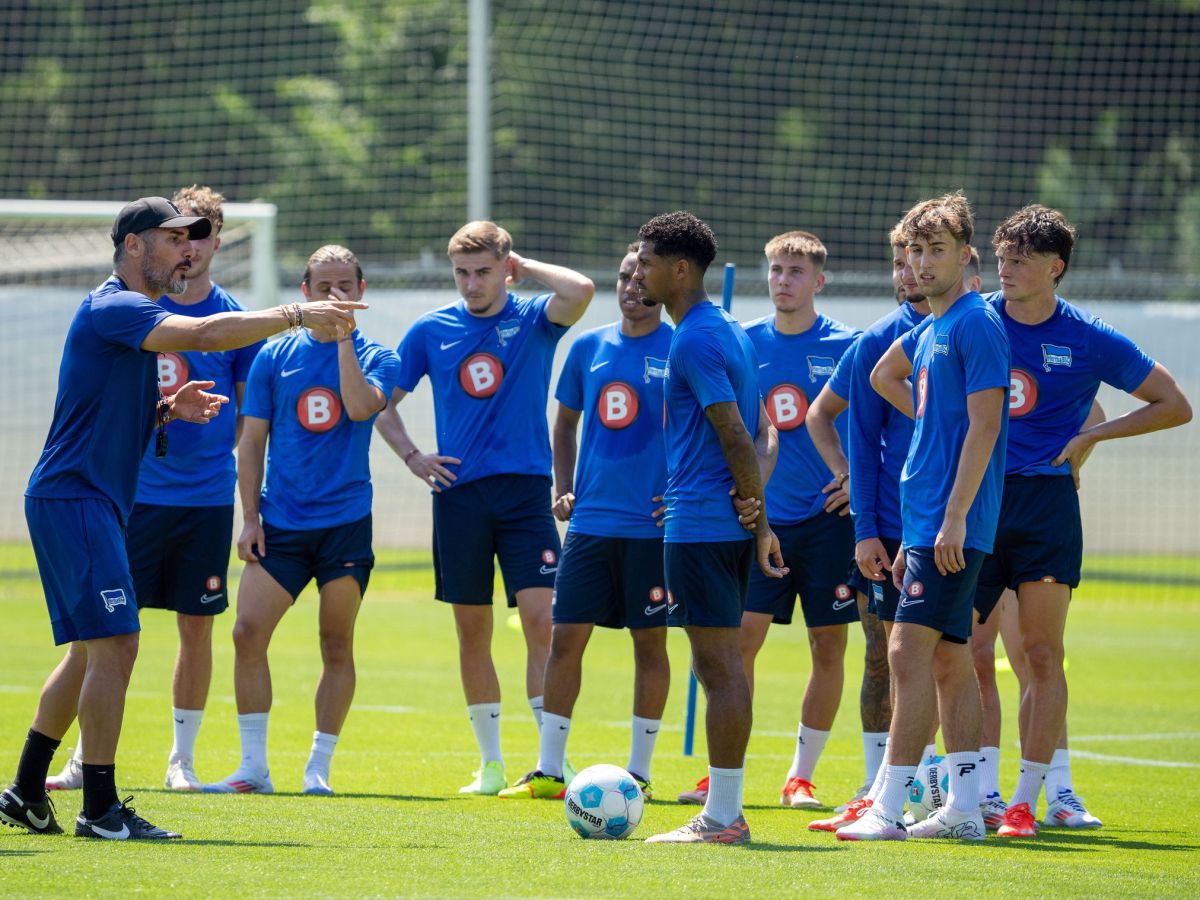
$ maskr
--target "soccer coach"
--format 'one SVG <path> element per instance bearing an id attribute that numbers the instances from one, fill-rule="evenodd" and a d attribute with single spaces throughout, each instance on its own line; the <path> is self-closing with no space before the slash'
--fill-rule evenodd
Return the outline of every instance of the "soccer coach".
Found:
<path id="1" fill-rule="evenodd" d="M 190 241 L 207 238 L 212 226 L 207 217 L 185 216 L 167 199 L 151 196 L 126 205 L 117 215 L 111 234 L 114 245 L 114 273 L 83 300 L 68 330 L 59 372 L 59 386 L 49 435 L 26 492 L 26 515 L 56 644 L 70 644 L 66 655 L 46 681 L 13 785 L 0 794 L 0 821 L 36 833 L 62 833 L 44 790 L 45 777 L 58 744 L 78 712 L 83 744 L 84 807 L 76 822 L 75 835 L 116 840 L 180 838 L 179 834 L 155 827 L 116 799 L 114 764 L 128 683 L 137 654 L 139 624 L 124 536 L 144 452 L 157 425 L 156 452 L 167 453 L 167 424 L 174 419 L 202 424 L 214 417 L 228 398 L 207 392 L 214 382 L 190 382 L 165 399 L 157 388 L 157 353 L 165 351 L 220 351 L 250 345 L 288 327 L 302 326 L 331 334 L 338 325 L 353 330 L 353 312 L 366 304 L 350 302 L 296 304 L 251 312 L 228 312 L 200 318 L 169 314 L 155 302 L 166 293 L 182 293 L 195 251 Z"/>

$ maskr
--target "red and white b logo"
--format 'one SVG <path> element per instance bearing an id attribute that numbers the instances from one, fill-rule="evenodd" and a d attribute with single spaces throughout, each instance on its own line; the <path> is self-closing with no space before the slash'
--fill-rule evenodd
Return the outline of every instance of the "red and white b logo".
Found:
<path id="1" fill-rule="evenodd" d="M 618 430 L 626 428 L 636 419 L 639 409 L 638 395 L 630 386 L 622 382 L 611 382 L 602 389 L 598 404 L 598 412 L 602 424 L 609 429 Z"/>
<path id="2" fill-rule="evenodd" d="M 807 396 L 793 384 L 784 383 L 776 386 L 768 393 L 765 406 L 772 424 L 780 431 L 790 431 L 803 425 L 808 407 Z"/>
<path id="3" fill-rule="evenodd" d="M 1010 417 L 1021 417 L 1032 411 L 1037 404 L 1038 396 L 1038 388 L 1036 379 L 1029 373 L 1023 370 L 1014 368 L 1011 372 L 1010 379 L 1010 392 L 1009 411 Z"/>
<path id="4" fill-rule="evenodd" d="M 460 384 L 467 394 L 478 399 L 486 399 L 494 395 L 501 385 L 504 374 L 503 363 L 494 355 L 486 353 L 476 353 L 466 359 L 461 365 L 459 371 Z"/>
<path id="5" fill-rule="evenodd" d="M 314 387 L 303 392 L 298 400 L 296 409 L 297 417 L 303 427 L 310 432 L 321 433 L 329 431 L 338 424 L 341 414 L 341 404 L 337 393 L 327 387 Z"/>
<path id="6" fill-rule="evenodd" d="M 918 375 L 917 384 L 917 394 L 918 400 L 916 414 L 917 418 L 921 418 L 925 409 L 928 390 L 928 371 L 927 367 L 922 367 Z"/>
<path id="7" fill-rule="evenodd" d="M 182 355 L 172 352 L 159 352 L 157 359 L 157 374 L 159 389 L 164 396 L 171 396 L 184 384 L 188 381 L 188 368 L 186 360 Z"/>

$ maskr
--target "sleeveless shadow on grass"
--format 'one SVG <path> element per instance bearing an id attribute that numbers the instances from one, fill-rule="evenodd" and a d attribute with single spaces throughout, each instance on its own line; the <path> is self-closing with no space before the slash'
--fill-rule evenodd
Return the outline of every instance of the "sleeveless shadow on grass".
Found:
<path id="1" fill-rule="evenodd" d="M 1044 852 L 1074 852 L 1109 848 L 1125 850 L 1188 852 L 1196 852 L 1198 848 L 1196 844 L 1182 844 L 1124 838 L 1116 835 L 1093 832 L 1085 833 L 1055 832 L 1042 831 L 1035 839 L 997 839 L 989 838 L 988 843 L 1009 843 L 1014 849 Z"/>
<path id="2" fill-rule="evenodd" d="M 429 796 L 371 793 L 338 792 L 330 796 L 306 795 L 298 791 L 276 791 L 269 795 L 233 794 L 224 794 L 197 792 L 189 794 L 184 791 L 184 796 L 257 796 L 295 798 L 303 798 L 314 803 L 319 803 L 343 800 L 387 800 L 421 802 L 444 802 L 455 798 L 440 796 Z M 160 788 L 131 788 L 136 794 L 158 794 L 178 796 L 181 792 Z"/>
<path id="3" fill-rule="evenodd" d="M 832 845 L 822 844 L 818 845 L 806 844 L 781 844 L 757 841 L 752 836 L 750 843 L 741 848 L 747 851 L 790 852 L 817 853 L 836 852 L 847 848 L 841 845 Z"/>

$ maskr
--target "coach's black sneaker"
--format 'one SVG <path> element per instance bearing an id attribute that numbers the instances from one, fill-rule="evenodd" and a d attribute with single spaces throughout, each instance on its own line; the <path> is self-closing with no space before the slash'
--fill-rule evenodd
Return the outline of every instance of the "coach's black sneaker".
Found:
<path id="1" fill-rule="evenodd" d="M 24 800 L 15 784 L 0 793 L 0 820 L 11 827 L 26 828 L 30 833 L 41 834 L 62 834 L 63 830 L 56 821 L 53 806 L 48 795 L 41 802 L 29 803 Z"/>
<path id="2" fill-rule="evenodd" d="M 127 805 L 133 799 L 131 795 L 123 801 L 114 803 L 103 816 L 93 820 L 86 819 L 81 811 L 76 821 L 76 837 L 88 837 L 112 840 L 161 840 L 182 838 L 181 834 L 165 830 L 153 825 L 136 814 L 135 809 Z"/>

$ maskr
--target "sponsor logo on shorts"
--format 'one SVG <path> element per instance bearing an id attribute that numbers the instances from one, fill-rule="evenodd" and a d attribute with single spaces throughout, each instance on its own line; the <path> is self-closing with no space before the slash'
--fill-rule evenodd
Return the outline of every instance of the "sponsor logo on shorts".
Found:
<path id="1" fill-rule="evenodd" d="M 652 602 L 657 603 L 662 601 L 666 598 L 666 594 L 663 588 L 657 586 L 650 589 L 649 596 Z"/>
<path id="2" fill-rule="evenodd" d="M 207 591 L 218 591 L 221 589 L 222 579 L 218 576 L 214 575 L 207 578 L 205 585 Z"/>
<path id="3" fill-rule="evenodd" d="M 673 614 L 679 605 L 675 599 L 672 592 L 668 590 L 667 593 L 667 600 L 668 606 L 667 611 L 668 615 Z"/>
<path id="4" fill-rule="evenodd" d="M 110 613 L 114 612 L 117 606 L 127 606 L 127 599 L 123 589 L 110 589 L 100 591 L 101 597 L 107 611 Z"/>
<path id="5" fill-rule="evenodd" d="M 644 615 L 650 616 L 662 611 L 667 608 L 668 605 L 665 601 L 655 606 L 647 605 L 644 609 Z"/>
<path id="6" fill-rule="evenodd" d="M 831 357 L 806 356 L 810 383 L 814 383 L 821 377 L 829 378 L 833 375 L 836 365 L 835 360 Z"/>
<path id="7" fill-rule="evenodd" d="M 854 602 L 853 599 L 849 599 L 841 601 L 833 601 L 832 607 L 835 611 L 839 611 L 849 606 Z"/>
<path id="8" fill-rule="evenodd" d="M 847 584 L 839 584 L 835 589 L 835 595 L 839 600 L 843 600 L 851 598 L 853 593 L 851 589 Z"/>
<path id="9" fill-rule="evenodd" d="M 1072 348 L 1064 346 L 1042 343 L 1043 357 L 1043 368 L 1044 372 L 1050 372 L 1052 366 L 1072 367 Z"/>
<path id="10" fill-rule="evenodd" d="M 877 603 L 881 603 L 884 598 L 884 592 L 883 585 L 877 583 L 872 585 L 872 594 L 874 599 Z"/>
<path id="11" fill-rule="evenodd" d="M 546 549 L 542 551 L 541 556 L 542 562 L 551 567 L 551 571 L 555 570 L 557 562 L 557 557 L 554 551 L 550 549 Z M 543 573 L 545 573 L 544 566 L 543 568 Z"/>
<path id="12" fill-rule="evenodd" d="M 558 571 L 556 566 L 550 566 L 542 565 L 539 569 L 540 574 L 547 575 L 554 574 Z"/>
<path id="13" fill-rule="evenodd" d="M 921 582 L 914 581 L 910 583 L 906 590 L 907 596 L 900 600 L 899 606 L 903 607 L 907 607 L 919 604 L 924 602 L 923 595 L 924 587 Z"/>
<path id="14" fill-rule="evenodd" d="M 224 592 L 213 594 L 206 593 L 201 595 L 199 599 L 202 604 L 208 604 L 224 598 Z"/>
<path id="15" fill-rule="evenodd" d="M 521 323 L 519 319 L 510 319 L 500 322 L 496 329 L 497 337 L 501 346 L 506 346 L 509 339 L 517 335 L 521 329 Z"/>

